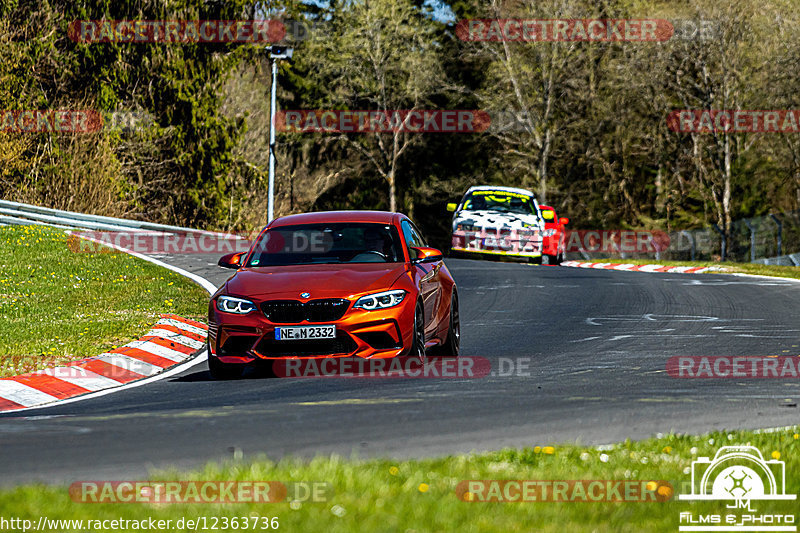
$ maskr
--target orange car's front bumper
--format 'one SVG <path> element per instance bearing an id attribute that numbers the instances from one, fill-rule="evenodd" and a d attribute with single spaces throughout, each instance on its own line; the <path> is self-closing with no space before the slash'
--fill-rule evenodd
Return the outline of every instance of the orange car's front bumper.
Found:
<path id="1" fill-rule="evenodd" d="M 260 360 L 302 359 L 355 357 L 368 358 L 389 358 L 401 355 L 412 344 L 414 315 L 416 304 L 414 298 L 409 295 L 398 305 L 388 309 L 369 311 L 352 308 L 353 302 L 340 320 L 321 323 L 304 322 L 289 324 L 271 323 L 259 309 L 245 315 L 237 315 L 221 312 L 215 308 L 215 300 L 211 301 L 209 311 L 209 337 L 210 357 L 217 357 L 222 363 L 249 363 Z M 335 340 L 291 341 L 275 341 L 275 328 L 286 326 L 314 326 L 318 325 L 336 325 L 337 336 Z"/>

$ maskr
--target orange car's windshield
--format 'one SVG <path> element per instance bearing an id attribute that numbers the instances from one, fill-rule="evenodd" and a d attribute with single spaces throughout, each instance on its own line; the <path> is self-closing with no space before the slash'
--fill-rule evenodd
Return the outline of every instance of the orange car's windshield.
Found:
<path id="1" fill-rule="evenodd" d="M 404 261 L 400 238 L 393 225 L 374 223 L 332 223 L 330 224 L 312 224 L 280 227 L 264 232 L 255 246 L 255 250 L 247 264 L 248 267 L 260 267 L 290 265 L 314 264 L 361 263 L 392 263 Z"/>

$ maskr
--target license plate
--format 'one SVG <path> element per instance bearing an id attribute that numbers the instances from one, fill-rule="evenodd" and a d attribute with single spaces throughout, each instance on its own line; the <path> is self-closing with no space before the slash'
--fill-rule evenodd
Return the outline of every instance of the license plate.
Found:
<path id="1" fill-rule="evenodd" d="M 324 325 L 322 326 L 308 326 L 286 327 L 275 327 L 275 339 L 283 341 L 296 340 L 323 339 L 334 339 L 336 336 L 336 325 Z"/>

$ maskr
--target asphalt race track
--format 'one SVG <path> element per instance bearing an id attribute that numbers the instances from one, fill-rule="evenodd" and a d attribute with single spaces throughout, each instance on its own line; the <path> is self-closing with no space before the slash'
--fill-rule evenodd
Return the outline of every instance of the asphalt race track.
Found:
<path id="1" fill-rule="evenodd" d="M 717 275 L 653 274 L 461 260 L 446 260 L 461 289 L 462 354 L 492 359 L 529 357 L 528 376 L 492 376 L 481 379 L 247 379 L 223 382 L 211 381 L 204 363 L 159 382 L 93 399 L 0 417 L 0 484 L 9 485 L 35 479 L 50 483 L 105 479 L 146 479 L 150 467 L 195 467 L 209 460 L 239 457 L 330 454 L 409 457 L 573 441 L 596 444 L 647 437 L 658 432 L 703 432 L 713 429 L 783 426 L 800 422 L 796 401 L 800 393 L 800 380 L 678 380 L 665 374 L 666 359 L 678 355 L 800 355 L 800 283 L 777 279 Z M 216 267 L 216 256 L 167 257 L 168 261 L 221 284 L 231 272 Z"/>

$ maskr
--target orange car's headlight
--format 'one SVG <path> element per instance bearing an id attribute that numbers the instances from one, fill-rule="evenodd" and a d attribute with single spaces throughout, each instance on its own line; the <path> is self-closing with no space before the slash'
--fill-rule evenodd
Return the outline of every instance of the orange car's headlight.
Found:
<path id="1" fill-rule="evenodd" d="M 257 309 L 254 303 L 248 300 L 227 296 L 221 296 L 217 299 L 216 306 L 218 310 L 226 313 L 237 314 L 247 314 Z"/>
<path id="2" fill-rule="evenodd" d="M 405 290 L 391 290 L 364 296 L 358 299 L 354 305 L 354 308 L 361 308 L 369 311 L 374 310 L 390 308 L 395 306 L 401 303 L 407 293 Z"/>

